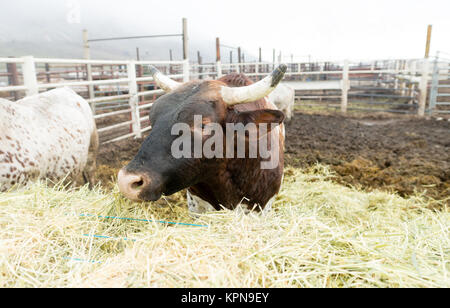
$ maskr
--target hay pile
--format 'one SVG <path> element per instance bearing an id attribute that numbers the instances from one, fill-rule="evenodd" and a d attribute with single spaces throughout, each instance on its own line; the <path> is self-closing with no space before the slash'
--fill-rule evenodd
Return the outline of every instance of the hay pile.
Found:
<path id="1" fill-rule="evenodd" d="M 446 208 L 440 211 L 430 210 L 426 201 L 419 196 L 407 200 L 385 192 L 365 192 L 347 188 L 331 182 L 328 169 L 317 166 L 304 174 L 296 169 L 287 169 L 283 189 L 270 213 L 263 215 L 224 211 L 203 215 L 197 219 L 188 215 L 181 192 L 176 198 L 167 199 L 167 206 L 155 208 L 130 203 L 122 198 L 117 191 L 105 192 L 98 188 L 93 191 L 86 188 L 71 190 L 63 187 L 49 188 L 41 182 L 21 191 L 0 194 L 0 287 L 142 287 L 355 287 L 450 287 L 450 239 L 449 235 L 450 215 Z M 208 227 L 170 225 L 154 222 L 102 218 L 97 215 L 200 224 Z M 92 235 L 106 236 L 111 238 L 93 237 Z M 90 213 L 95 216 L 79 216 Z"/>

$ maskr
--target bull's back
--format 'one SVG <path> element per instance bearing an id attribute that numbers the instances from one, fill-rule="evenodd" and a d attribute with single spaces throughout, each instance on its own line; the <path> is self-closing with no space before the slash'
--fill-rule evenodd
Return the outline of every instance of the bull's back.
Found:
<path id="1" fill-rule="evenodd" d="M 74 178 L 82 171 L 86 163 L 91 136 L 95 128 L 95 124 L 86 101 L 69 89 L 59 89 L 26 98 L 15 103 L 7 101 L 0 101 L 0 117 L 6 121 L 2 121 L 0 135 L 0 190 L 6 190 L 17 184 L 25 184 L 30 181 L 40 178 L 46 178 L 57 181 L 67 176 Z"/>

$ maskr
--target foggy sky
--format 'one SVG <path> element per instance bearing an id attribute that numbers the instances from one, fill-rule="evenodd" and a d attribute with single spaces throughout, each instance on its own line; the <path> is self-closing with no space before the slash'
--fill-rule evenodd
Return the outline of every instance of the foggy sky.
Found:
<path id="1" fill-rule="evenodd" d="M 432 54 L 437 50 L 450 52 L 450 1 L 437 0 L 421 1 L 385 0 L 295 1 L 279 0 L 273 1 L 229 0 L 225 1 L 207 0 L 174 0 L 170 1 L 130 0 L 126 1 L 98 0 L 17 0 L 1 2 L 0 7 L 0 54 L 10 41 L 31 42 L 43 42 L 50 49 L 52 43 L 64 42 L 78 53 L 81 43 L 81 29 L 87 28 L 91 38 L 115 36 L 181 33 L 181 18 L 188 18 L 191 57 L 199 50 L 207 57 L 206 61 L 213 61 L 216 35 L 220 37 L 223 44 L 241 47 L 256 56 L 259 47 L 263 47 L 263 60 L 272 61 L 272 48 L 282 53 L 286 62 L 293 53 L 295 61 L 305 60 L 309 54 L 314 59 L 338 59 L 410 58 L 423 57 L 425 46 L 426 26 L 433 23 Z M 173 38 L 148 41 L 97 44 L 94 48 L 103 49 L 126 49 L 127 55 L 132 55 L 132 46 L 142 45 L 143 53 L 151 54 L 155 46 L 170 45 L 179 57 L 181 53 L 181 39 Z M 68 24 L 67 19 L 70 2 L 80 3 L 80 24 Z M 222 48 L 223 57 L 228 58 L 229 49 Z"/>

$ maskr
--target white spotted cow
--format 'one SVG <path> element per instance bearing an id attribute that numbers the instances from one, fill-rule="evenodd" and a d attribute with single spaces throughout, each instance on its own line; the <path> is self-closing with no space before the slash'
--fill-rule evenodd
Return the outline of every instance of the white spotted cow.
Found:
<path id="1" fill-rule="evenodd" d="M 98 146 L 98 137 L 95 122 L 90 108 L 86 100 L 68 88 L 60 88 L 25 98 L 16 102 L 0 99 L 0 192 L 8 190 L 14 186 L 24 185 L 31 181 L 39 179 L 48 179 L 54 182 L 67 179 L 75 183 L 80 183 L 82 178 L 86 181 L 92 183 L 95 169 L 95 163 Z"/>
<path id="2" fill-rule="evenodd" d="M 276 105 L 278 109 L 284 112 L 288 121 L 291 119 L 294 105 L 295 97 L 295 93 L 294 89 L 282 83 L 276 87 L 274 91 L 269 94 L 268 97 L 269 101 Z"/>

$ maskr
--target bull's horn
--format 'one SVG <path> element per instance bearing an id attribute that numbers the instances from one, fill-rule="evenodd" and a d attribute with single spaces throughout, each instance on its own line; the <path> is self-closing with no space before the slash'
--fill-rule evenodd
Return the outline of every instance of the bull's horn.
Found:
<path id="1" fill-rule="evenodd" d="M 157 85 L 166 92 L 169 92 L 174 90 L 182 84 L 176 81 L 175 81 L 161 73 L 158 69 L 151 65 L 149 66 L 150 72 Z"/>
<path id="2" fill-rule="evenodd" d="M 229 87 L 223 86 L 221 92 L 222 98 L 227 104 L 231 105 L 250 102 L 258 100 L 266 96 L 271 93 L 282 79 L 288 67 L 284 64 L 280 64 L 271 74 L 258 82 L 248 86 L 240 87 Z"/>

